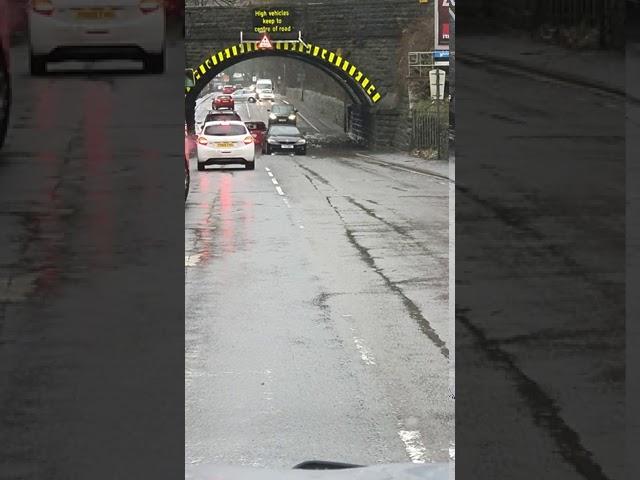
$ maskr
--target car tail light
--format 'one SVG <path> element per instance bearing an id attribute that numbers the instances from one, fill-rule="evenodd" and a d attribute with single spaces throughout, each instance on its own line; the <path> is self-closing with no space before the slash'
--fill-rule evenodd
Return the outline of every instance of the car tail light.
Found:
<path id="1" fill-rule="evenodd" d="M 147 14 L 147 13 L 151 13 L 159 9 L 161 4 L 161 0 L 140 0 L 139 5 L 141 12 Z"/>
<path id="2" fill-rule="evenodd" d="M 247 136 L 246 138 L 245 136 L 244 143 L 247 145 L 254 143 L 254 140 L 252 136 Z"/>
<path id="3" fill-rule="evenodd" d="M 208 140 L 204 137 L 198 137 L 198 143 L 201 145 L 208 145 Z"/>
<path id="4" fill-rule="evenodd" d="M 33 11 L 40 14 L 45 15 L 51 15 L 55 10 L 51 0 L 33 0 L 32 7 Z"/>

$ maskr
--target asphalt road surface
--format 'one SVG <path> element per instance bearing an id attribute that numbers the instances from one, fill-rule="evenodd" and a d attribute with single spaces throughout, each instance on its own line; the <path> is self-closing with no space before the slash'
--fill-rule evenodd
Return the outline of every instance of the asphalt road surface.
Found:
<path id="1" fill-rule="evenodd" d="M 7 142 L 0 155 L 0 471 L 3 479 L 47 479 L 181 478 L 183 438 L 175 434 L 182 431 L 182 314 L 182 152 L 184 107 L 181 94 L 184 60 L 184 47 L 171 37 L 168 42 L 168 72 L 163 75 L 145 75 L 137 62 L 63 63 L 52 66 L 50 75 L 34 78 L 28 74 L 26 45 L 13 48 L 14 111 Z M 160 456 L 171 465 L 157 463 Z M 150 446 L 149 437 L 160 440 Z"/>
<path id="2" fill-rule="evenodd" d="M 456 438 L 459 449 L 479 458 L 457 465 L 462 478 L 545 478 L 549 479 L 616 478 L 624 477 L 625 387 L 624 264 L 625 98 L 482 61 L 466 60 L 462 48 L 456 68 L 457 90 L 457 138 L 462 140 L 457 150 L 456 249 L 456 303 L 457 401 L 474 409 L 456 409 Z M 482 465 L 485 469 L 466 471 L 465 465 Z M 627 113 L 635 120 L 637 109 L 634 105 Z M 524 456 L 511 455 L 512 450 L 528 453 Z M 624 72 L 621 56 L 619 73 Z M 506 427 L 496 432 L 496 424 Z"/>
<path id="3" fill-rule="evenodd" d="M 301 129 L 312 138 L 307 156 L 258 156 L 255 172 L 233 167 L 208 167 L 207 172 L 197 172 L 192 157 L 192 185 L 185 209 L 185 408 L 186 464 L 214 463 L 288 468 L 303 460 L 320 459 L 359 463 L 448 461 L 453 454 L 453 402 L 449 367 L 453 348 L 449 317 L 449 205 L 450 181 L 409 168 L 399 169 L 360 155 L 340 138 L 340 130 L 301 107 Z M 267 104 L 235 106 L 244 120 L 267 120 Z M 201 119 L 210 105 L 209 97 L 199 105 L 195 120 Z"/>

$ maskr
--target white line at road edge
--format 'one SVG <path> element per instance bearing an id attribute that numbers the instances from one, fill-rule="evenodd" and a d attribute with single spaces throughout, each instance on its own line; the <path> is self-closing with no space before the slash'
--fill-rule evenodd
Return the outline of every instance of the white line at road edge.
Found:
<path id="1" fill-rule="evenodd" d="M 280 186 L 276 186 L 276 191 L 277 191 L 279 195 L 284 196 L 284 193 L 281 187 Z"/>
<path id="2" fill-rule="evenodd" d="M 321 133 L 322 132 L 305 117 L 299 112 L 298 111 L 298 115 L 314 129 L 319 133 Z"/>
<path id="3" fill-rule="evenodd" d="M 271 178 L 271 180 L 274 185 L 278 185 L 278 182 L 275 178 Z"/>
<path id="4" fill-rule="evenodd" d="M 404 167 L 395 163 L 385 161 L 372 156 L 360 153 L 356 153 L 356 155 L 361 157 L 366 158 L 373 160 L 382 164 L 388 165 L 394 168 L 416 174 L 424 176 L 434 177 L 441 178 L 450 182 L 454 182 L 455 181 L 443 175 L 436 173 L 430 173 L 422 172 L 407 168 Z"/>
<path id="5" fill-rule="evenodd" d="M 426 451 L 419 431 L 410 431 L 400 430 L 398 433 L 405 446 L 405 448 L 410 458 L 413 463 L 426 463 Z"/>

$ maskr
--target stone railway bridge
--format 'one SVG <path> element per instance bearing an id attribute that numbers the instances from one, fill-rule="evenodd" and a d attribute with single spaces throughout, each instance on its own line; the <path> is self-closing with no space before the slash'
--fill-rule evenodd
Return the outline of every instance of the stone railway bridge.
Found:
<path id="1" fill-rule="evenodd" d="M 277 2 L 274 6 L 294 9 L 296 28 L 301 31 L 304 43 L 277 43 L 273 52 L 257 49 L 258 40 L 252 43 L 240 43 L 240 32 L 250 32 L 253 26 L 254 8 L 269 8 L 270 4 L 253 7 L 186 7 L 186 65 L 196 70 L 196 85 L 185 94 L 187 127 L 193 132 L 195 101 L 205 85 L 219 73 L 231 66 L 251 58 L 271 56 L 295 58 L 316 67 L 342 86 L 350 98 L 348 128 L 350 134 L 371 146 L 388 146 L 407 147 L 409 142 L 409 110 L 406 84 L 407 68 L 406 50 L 430 50 L 433 35 L 430 31 L 424 32 L 424 45 L 410 45 L 409 38 L 416 28 L 424 28 L 425 17 L 433 17 L 433 3 L 421 4 L 416 0 L 328 0 L 316 3 L 296 2 Z"/>

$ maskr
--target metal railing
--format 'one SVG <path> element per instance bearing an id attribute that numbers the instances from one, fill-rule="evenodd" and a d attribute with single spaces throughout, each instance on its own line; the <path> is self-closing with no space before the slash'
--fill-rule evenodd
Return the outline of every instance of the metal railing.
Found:
<path id="1" fill-rule="evenodd" d="M 430 150 L 434 152 L 440 160 L 448 158 L 449 131 L 449 123 L 448 114 L 438 114 L 435 112 L 412 111 L 411 138 L 411 148 L 421 150 Z"/>

